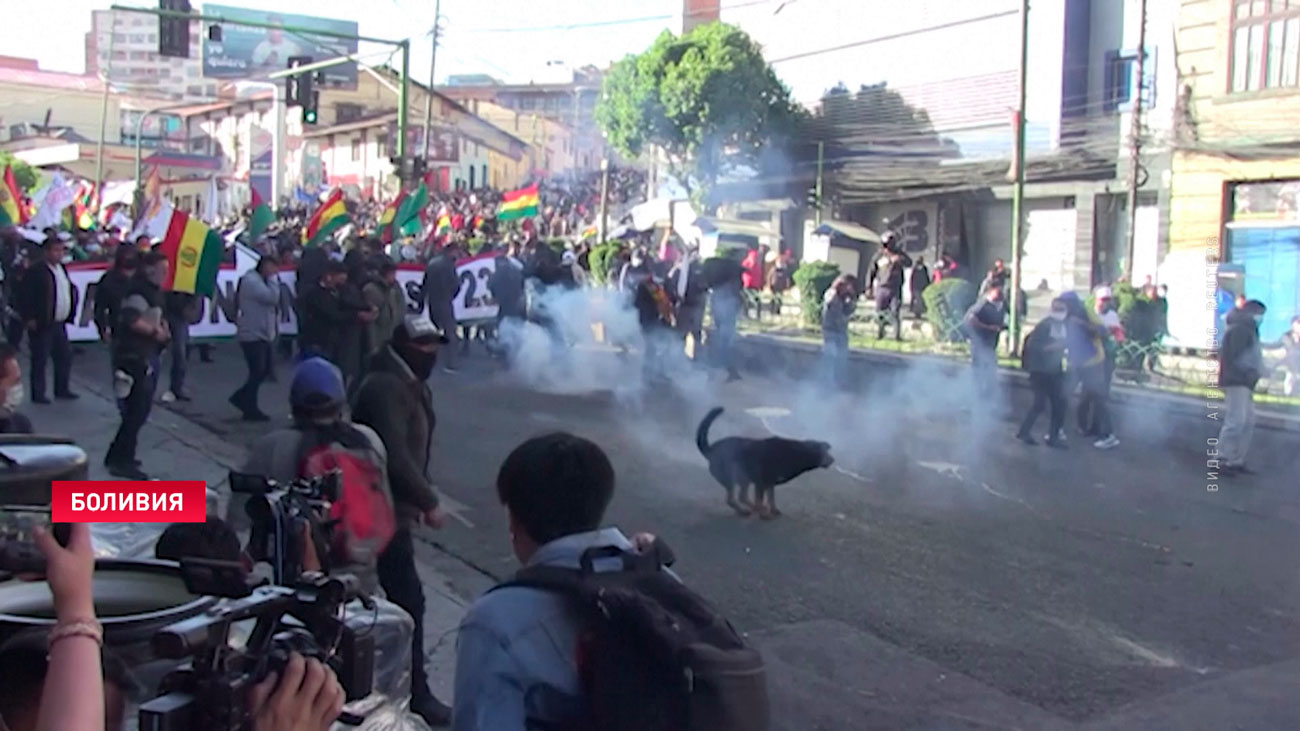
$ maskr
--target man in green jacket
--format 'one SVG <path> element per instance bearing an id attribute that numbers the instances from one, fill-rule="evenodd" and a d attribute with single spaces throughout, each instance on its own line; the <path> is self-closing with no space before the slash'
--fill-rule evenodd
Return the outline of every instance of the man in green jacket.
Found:
<path id="1" fill-rule="evenodd" d="M 377 313 L 374 320 L 368 324 L 369 331 L 368 344 L 370 358 L 381 351 L 388 343 L 394 331 L 402 322 L 407 313 L 406 297 L 397 278 L 397 264 L 387 255 L 379 257 L 377 266 L 379 277 L 367 282 L 362 290 L 366 303 Z"/>

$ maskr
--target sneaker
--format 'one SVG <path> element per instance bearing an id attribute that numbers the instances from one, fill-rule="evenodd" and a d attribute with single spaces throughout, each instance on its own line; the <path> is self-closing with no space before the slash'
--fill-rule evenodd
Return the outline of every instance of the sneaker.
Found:
<path id="1" fill-rule="evenodd" d="M 169 391 L 164 392 L 160 398 L 161 403 L 171 403 L 177 400 L 176 395 L 172 391 L 168 390 Z"/>
<path id="2" fill-rule="evenodd" d="M 132 464 L 123 464 L 114 463 L 105 465 L 110 475 L 123 479 L 141 481 L 148 480 L 149 476 L 138 467 Z"/>
<path id="3" fill-rule="evenodd" d="M 191 402 L 192 398 L 186 393 L 181 391 L 174 391 L 172 393 L 175 399 L 175 400 L 183 402 Z"/>
<path id="4" fill-rule="evenodd" d="M 1068 449 L 1068 443 L 1065 439 L 1048 435 L 1045 438 L 1045 443 L 1050 447 L 1058 449 Z"/>
<path id="5" fill-rule="evenodd" d="M 1032 446 L 1037 446 L 1038 442 L 1028 433 L 1018 433 L 1015 438 L 1027 445 Z"/>
<path id="6" fill-rule="evenodd" d="M 1098 449 L 1105 450 L 1111 449 L 1119 445 L 1120 441 L 1112 434 L 1105 437 L 1094 442 L 1093 446 Z"/>

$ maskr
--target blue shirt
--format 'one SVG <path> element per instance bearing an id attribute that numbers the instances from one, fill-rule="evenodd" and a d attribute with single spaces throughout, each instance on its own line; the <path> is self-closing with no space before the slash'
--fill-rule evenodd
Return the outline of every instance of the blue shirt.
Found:
<path id="1" fill-rule="evenodd" d="M 511 731 L 540 728 L 579 717 L 585 709 L 576 662 L 579 627 L 566 598 L 556 593 L 522 587 L 508 587 L 489 592 L 478 599 L 461 622 L 458 636 L 454 699 L 453 731 Z M 632 543 L 616 528 L 608 528 L 563 537 L 541 546 L 529 560 L 527 566 L 546 565 L 578 569 L 580 555 L 589 548 L 611 546 L 632 550 Z M 603 570 L 600 560 L 596 562 L 596 570 Z"/>

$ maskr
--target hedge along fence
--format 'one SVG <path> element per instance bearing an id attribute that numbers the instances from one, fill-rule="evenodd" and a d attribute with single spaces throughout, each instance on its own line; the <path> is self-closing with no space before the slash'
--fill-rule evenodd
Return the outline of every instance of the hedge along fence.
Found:
<path id="1" fill-rule="evenodd" d="M 793 280 L 800 293 L 801 314 L 803 322 L 810 326 L 820 326 L 822 319 L 822 305 L 825 294 L 840 272 L 838 265 L 822 261 L 811 261 L 801 265 L 793 274 Z"/>
<path id="2" fill-rule="evenodd" d="M 966 339 L 963 324 L 966 313 L 978 298 L 976 287 L 968 281 L 955 278 L 945 278 L 923 290 L 922 297 L 927 309 L 926 316 L 932 327 L 935 340 L 939 342 L 960 342 Z"/>

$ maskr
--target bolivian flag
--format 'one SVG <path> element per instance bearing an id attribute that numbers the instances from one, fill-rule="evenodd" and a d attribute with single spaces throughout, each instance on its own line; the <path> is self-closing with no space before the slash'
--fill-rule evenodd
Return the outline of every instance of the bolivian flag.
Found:
<path id="1" fill-rule="evenodd" d="M 537 183 L 525 188 L 505 193 L 498 214 L 498 220 L 507 221 L 534 216 L 538 213 L 540 199 Z"/>
<path id="2" fill-rule="evenodd" d="M 335 190 L 322 204 L 304 228 L 302 232 L 302 241 L 305 246 L 313 246 L 321 244 L 328 239 L 330 235 L 350 221 L 343 199 L 343 192 L 341 188 Z"/>
<path id="3" fill-rule="evenodd" d="M 405 190 L 399 192 L 398 196 L 392 201 L 388 203 L 382 212 L 378 223 L 379 227 L 379 234 L 382 242 L 386 244 L 392 242 L 394 238 L 393 223 L 397 216 L 397 212 L 406 196 Z"/>
<path id="4" fill-rule="evenodd" d="M 436 220 L 435 231 L 439 236 L 451 230 L 451 221 L 450 216 L 446 213 L 444 213 Z"/>
<path id="5" fill-rule="evenodd" d="M 209 296 L 213 294 L 224 251 L 224 243 L 220 235 L 201 222 L 178 210 L 173 210 L 166 232 L 159 247 L 169 260 L 168 276 L 163 286 L 164 290 Z"/>
<path id="6" fill-rule="evenodd" d="M 270 225 L 274 219 L 274 214 L 255 188 L 251 188 L 251 214 L 248 228 L 249 232 L 249 241 L 255 245 Z"/>
<path id="7" fill-rule="evenodd" d="M 3 179 L 0 183 L 0 226 L 16 226 L 26 223 L 30 217 L 22 201 L 22 196 L 11 166 L 6 165 L 4 170 Z"/>

